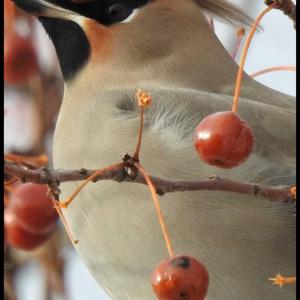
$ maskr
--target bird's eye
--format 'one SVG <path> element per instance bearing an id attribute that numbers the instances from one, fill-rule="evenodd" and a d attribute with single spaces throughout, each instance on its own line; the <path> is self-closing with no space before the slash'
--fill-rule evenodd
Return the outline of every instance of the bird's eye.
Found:
<path id="1" fill-rule="evenodd" d="M 107 15 L 109 19 L 113 22 L 120 22 L 124 20 L 132 13 L 132 9 L 126 5 L 122 3 L 116 3 L 107 8 Z"/>

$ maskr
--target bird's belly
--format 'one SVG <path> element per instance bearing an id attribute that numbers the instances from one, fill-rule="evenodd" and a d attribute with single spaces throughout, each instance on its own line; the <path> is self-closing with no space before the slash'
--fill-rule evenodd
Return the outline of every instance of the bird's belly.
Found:
<path id="1" fill-rule="evenodd" d="M 164 195 L 161 199 L 162 208 L 174 247 L 175 253 L 195 256 L 208 268 L 210 279 L 207 300 L 286 300 L 295 299 L 295 290 L 293 286 L 288 286 L 281 289 L 272 285 L 268 278 L 275 276 L 279 272 L 286 276 L 293 276 L 295 272 L 295 219 L 292 205 L 285 203 L 271 202 L 265 199 L 230 193 L 198 191 L 200 192 L 179 192 Z M 99 284 L 107 290 L 113 299 L 122 300 L 146 300 L 155 299 L 149 279 L 151 272 L 157 263 L 168 255 L 150 194 L 146 186 L 132 183 L 118 183 L 109 181 L 88 184 L 64 213 L 79 244 L 75 246 L 79 254 Z M 91 106 L 88 102 L 82 101 L 76 106 L 72 101 L 63 104 L 56 130 L 54 145 L 54 156 L 55 168 L 78 169 L 82 167 L 94 169 L 106 166 L 117 161 L 124 151 L 132 151 L 136 142 L 138 118 L 119 118 L 111 112 L 99 119 L 99 112 L 103 111 L 104 102 L 98 101 Z M 141 161 L 150 174 L 169 179 L 194 179 L 208 176 L 212 174 L 241 181 L 264 183 L 270 178 L 285 177 L 292 173 L 286 160 L 281 159 L 277 144 L 266 136 L 258 136 L 268 150 L 276 159 L 268 160 L 268 157 L 255 153 L 240 167 L 225 171 L 210 168 L 200 161 L 193 149 L 191 138 L 177 138 L 178 130 L 170 125 L 160 128 L 156 122 L 144 130 L 141 154 Z M 65 183 L 61 185 L 62 193 L 61 199 L 66 199 L 79 183 Z M 179 114 L 179 121 L 187 123 L 190 117 Z M 112 93 L 111 97 L 105 96 L 106 104 L 118 96 Z M 195 104 L 195 114 L 199 114 L 203 110 Z M 292 138 L 286 147 L 294 149 Z M 206 96 L 203 106 L 205 108 L 208 101 Z M 190 101 L 189 94 L 183 99 Z"/>
<path id="2" fill-rule="evenodd" d="M 227 193 L 207 192 L 186 192 L 167 194 L 161 198 L 162 209 L 165 215 L 175 253 L 193 255 L 207 266 L 210 276 L 208 300 L 245 299 L 295 299 L 294 287 L 286 287 L 281 289 L 272 285 L 267 279 L 280 272 L 285 275 L 295 274 L 295 251 L 294 218 L 291 213 L 279 213 L 286 206 L 259 199 Z M 157 263 L 168 256 L 151 197 L 147 187 L 130 183 L 117 183 L 104 181 L 88 185 L 64 212 L 79 243 L 75 248 L 97 281 L 115 299 L 126 300 L 155 299 L 149 279 L 151 272 Z M 62 184 L 62 199 L 71 193 L 78 183 Z"/>

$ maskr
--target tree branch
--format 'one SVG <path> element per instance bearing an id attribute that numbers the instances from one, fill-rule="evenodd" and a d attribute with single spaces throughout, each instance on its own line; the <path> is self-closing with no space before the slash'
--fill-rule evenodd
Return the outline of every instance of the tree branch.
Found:
<path id="1" fill-rule="evenodd" d="M 244 183 L 213 176 L 206 179 L 193 180 L 189 181 L 183 180 L 178 180 L 174 181 L 151 176 L 153 182 L 159 195 L 167 193 L 176 192 L 205 190 L 216 191 L 224 191 L 250 195 L 256 197 L 261 197 L 266 198 L 272 201 L 279 201 L 286 202 L 295 199 L 291 192 L 291 188 L 286 186 L 282 187 L 273 187 L 259 184 L 249 183 Z M 21 165 L 5 160 L 4 169 L 5 172 L 17 177 L 23 182 L 31 182 L 39 184 L 58 185 L 62 182 L 75 181 L 80 181 L 86 179 L 98 170 L 79 169 L 81 170 L 53 170 L 42 168 L 33 170 Z M 141 184 L 147 184 L 143 176 L 139 174 L 133 165 L 127 159 L 119 168 L 109 169 L 105 168 L 103 173 L 92 181 L 96 182 L 100 180 L 113 180 L 119 182 L 123 181 Z"/>
<path id="2" fill-rule="evenodd" d="M 280 10 L 286 15 L 293 21 L 294 27 L 296 30 L 296 6 L 293 2 L 292 0 L 265 0 L 265 4 L 268 5 L 270 5 L 274 3 L 274 2 L 276 3 L 276 7 L 275 8 Z"/>

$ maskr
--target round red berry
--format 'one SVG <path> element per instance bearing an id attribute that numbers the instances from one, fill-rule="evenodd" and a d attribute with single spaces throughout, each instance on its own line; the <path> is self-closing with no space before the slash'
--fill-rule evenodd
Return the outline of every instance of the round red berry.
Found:
<path id="1" fill-rule="evenodd" d="M 231 168 L 239 165 L 247 159 L 252 150 L 254 141 L 252 129 L 248 126 L 246 122 L 239 117 L 239 115 L 231 111 L 226 111 L 224 112 L 219 112 L 209 115 L 200 122 L 196 128 L 194 134 L 194 145 L 201 159 L 208 164 L 222 168 Z"/>
<path id="2" fill-rule="evenodd" d="M 43 234 L 48 233 L 53 231 L 56 225 L 58 219 L 58 215 L 53 205 L 51 198 L 47 194 L 47 185 L 41 185 L 30 183 L 25 183 L 18 186 L 11 192 L 10 197 L 9 207 L 14 213 L 18 219 L 18 221 L 22 228 L 30 233 L 37 234 Z"/>
<path id="3" fill-rule="evenodd" d="M 4 214 L 4 225 L 7 244 L 20 249 L 29 251 L 34 249 L 42 245 L 50 236 L 52 232 L 39 234 L 34 234 L 27 231 L 19 224 L 18 219 L 11 208 L 6 208 Z"/>
<path id="4" fill-rule="evenodd" d="M 209 276 L 206 267 L 195 258 L 190 256 L 180 255 L 160 262 L 155 268 L 151 276 L 152 287 L 159 300 L 203 300 L 207 293 L 209 281 Z"/>
<path id="5" fill-rule="evenodd" d="M 48 240 L 55 229 L 58 218 L 58 214 L 54 208 L 51 198 L 47 194 L 47 185 L 40 185 L 29 183 L 16 185 L 9 194 L 9 201 L 5 204 L 4 215 L 4 227 L 7 244 L 23 250 L 32 250 L 42 245 L 46 241 Z"/>
<path id="6" fill-rule="evenodd" d="M 4 81 L 9 84 L 16 84 L 21 83 L 25 81 L 34 74 L 38 72 L 38 62 L 36 53 L 33 45 L 30 39 L 24 38 L 14 32 L 5 37 L 4 44 Z"/>

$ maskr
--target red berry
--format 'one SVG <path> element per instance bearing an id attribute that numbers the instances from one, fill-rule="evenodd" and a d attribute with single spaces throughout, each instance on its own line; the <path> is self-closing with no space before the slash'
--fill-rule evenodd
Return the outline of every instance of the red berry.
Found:
<path id="1" fill-rule="evenodd" d="M 248 126 L 246 122 L 240 118 L 237 114 L 231 111 L 227 111 L 223 112 L 218 112 L 210 115 L 203 119 L 198 125 L 195 130 L 194 137 L 194 145 L 201 159 L 208 164 L 222 168 L 231 168 L 239 165 L 245 161 L 251 153 L 254 141 L 252 129 Z"/>
<path id="2" fill-rule="evenodd" d="M 34 74 L 38 72 L 38 65 L 37 56 L 32 43 L 30 39 L 24 38 L 14 32 L 5 37 L 4 44 L 4 82 L 11 84 L 17 84 L 25 81 Z"/>
<path id="3" fill-rule="evenodd" d="M 4 223 L 6 238 L 8 244 L 17 248 L 29 251 L 34 249 L 38 247 L 44 243 L 50 236 L 52 232 L 44 234 L 33 234 L 27 231 L 19 224 L 18 219 L 14 213 L 12 209 L 8 208 L 9 209 L 5 209 L 4 216 Z"/>
<path id="4" fill-rule="evenodd" d="M 48 233 L 53 231 L 56 225 L 58 219 L 58 215 L 56 211 L 50 198 L 47 194 L 47 185 L 41 185 L 30 183 L 25 183 L 18 186 L 11 192 L 10 197 L 9 208 L 11 209 L 18 219 L 18 223 L 22 226 L 22 228 L 30 233 L 37 234 L 43 234 Z"/>
<path id="5" fill-rule="evenodd" d="M 195 258 L 190 256 L 180 255 L 160 262 L 155 268 L 151 276 L 152 287 L 159 300 L 203 300 L 207 293 L 209 278 L 208 272 L 204 265 Z"/>

